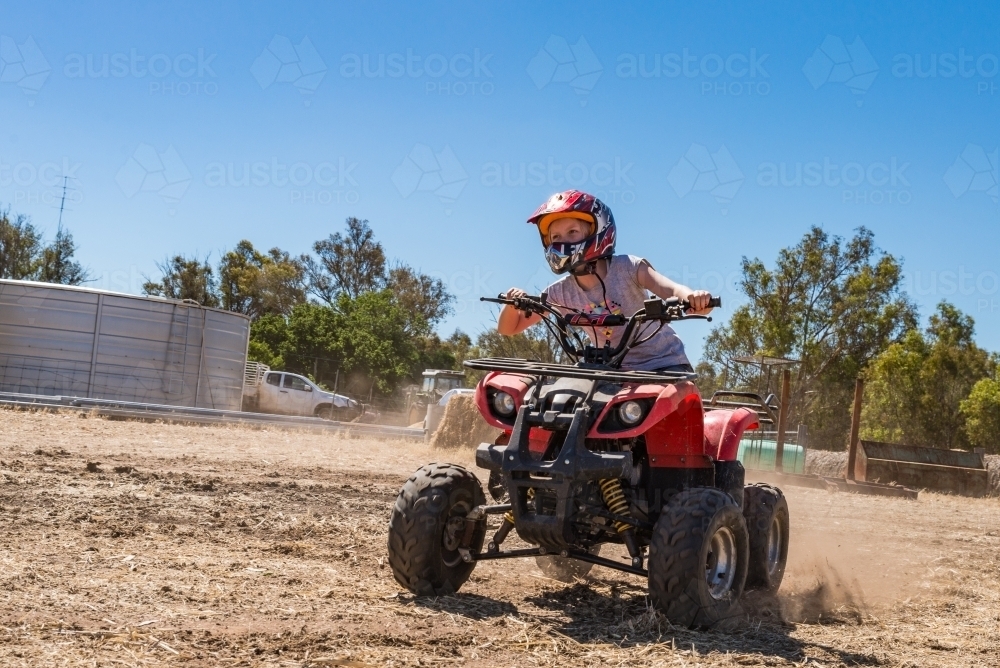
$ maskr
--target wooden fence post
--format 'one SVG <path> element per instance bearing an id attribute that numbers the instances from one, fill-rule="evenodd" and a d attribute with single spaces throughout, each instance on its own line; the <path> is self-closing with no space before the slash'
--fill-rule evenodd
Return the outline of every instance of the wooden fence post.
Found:
<path id="1" fill-rule="evenodd" d="M 779 473 L 783 473 L 783 454 L 785 438 L 785 432 L 790 392 L 790 370 L 786 369 L 782 373 L 781 397 L 780 402 L 777 428 L 775 460 L 775 471 Z"/>
<path id="2" fill-rule="evenodd" d="M 859 436 L 863 393 L 864 389 L 864 380 L 859 376 L 856 381 L 852 419 L 850 432 L 849 453 L 846 476 L 847 480 L 855 480 L 855 468 L 857 456 L 857 450 L 859 443 Z"/>

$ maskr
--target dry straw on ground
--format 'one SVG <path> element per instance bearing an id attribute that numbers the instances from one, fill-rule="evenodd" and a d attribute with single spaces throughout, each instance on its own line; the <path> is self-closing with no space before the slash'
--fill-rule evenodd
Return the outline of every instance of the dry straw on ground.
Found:
<path id="1" fill-rule="evenodd" d="M 591 579 L 567 585 L 544 578 L 530 559 L 480 563 L 458 596 L 416 598 L 397 586 L 386 563 L 387 520 L 399 489 L 411 472 L 428 461 L 446 459 L 473 469 L 472 449 L 440 450 L 424 444 L 278 430 L 115 422 L 78 416 L 0 410 L 5 439 L 0 440 L 0 660 L 0 667 L 169 666 L 355 666 L 573 666 L 893 666 L 951 668 L 1000 665 L 1000 500 L 924 494 L 916 502 L 789 487 L 792 538 L 787 576 L 776 601 L 753 601 L 747 620 L 734 630 L 701 632 L 677 628 L 648 608 L 644 579 L 597 567 Z"/>
<path id="2" fill-rule="evenodd" d="M 475 404 L 473 397 L 468 395 L 458 395 L 452 397 L 447 403 L 439 426 L 431 438 L 432 446 L 440 448 L 476 448 L 480 443 L 487 442 L 492 443 L 501 432 L 486 423 Z"/>

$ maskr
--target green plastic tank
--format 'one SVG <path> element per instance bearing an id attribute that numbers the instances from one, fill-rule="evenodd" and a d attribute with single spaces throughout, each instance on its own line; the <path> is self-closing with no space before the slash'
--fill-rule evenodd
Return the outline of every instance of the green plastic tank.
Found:
<path id="1" fill-rule="evenodd" d="M 738 458 L 743 464 L 746 469 L 774 471 L 777 448 L 777 441 L 745 438 L 741 440 L 738 452 Z M 805 451 L 803 447 L 797 445 L 785 443 L 783 447 L 783 471 L 787 473 L 805 473 Z"/>

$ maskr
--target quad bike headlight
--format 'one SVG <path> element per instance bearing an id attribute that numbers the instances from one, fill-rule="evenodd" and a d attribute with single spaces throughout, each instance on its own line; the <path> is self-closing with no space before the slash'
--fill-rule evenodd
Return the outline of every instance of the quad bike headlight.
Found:
<path id="1" fill-rule="evenodd" d="M 636 401 L 628 401 L 621 404 L 618 409 L 619 418 L 624 425 L 631 426 L 635 426 L 644 418 L 644 410 L 642 405 Z"/>
<path id="2" fill-rule="evenodd" d="M 513 415 L 516 407 L 515 402 L 512 396 L 505 392 L 498 392 L 494 395 L 492 403 L 494 408 L 499 415 L 507 417 Z"/>

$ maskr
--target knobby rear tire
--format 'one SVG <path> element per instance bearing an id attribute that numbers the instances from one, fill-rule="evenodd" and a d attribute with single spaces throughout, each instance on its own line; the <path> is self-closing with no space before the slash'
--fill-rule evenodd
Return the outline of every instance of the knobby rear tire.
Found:
<path id="1" fill-rule="evenodd" d="M 772 593 L 777 591 L 782 581 L 787 561 L 789 542 L 789 512 L 787 502 L 781 490 L 770 485 L 760 483 L 746 486 L 744 493 L 744 505 L 743 512 L 749 535 L 749 567 L 746 588 L 766 591 Z"/>
<path id="2" fill-rule="evenodd" d="M 739 508 L 729 494 L 714 488 L 693 488 L 681 492 L 673 497 L 655 524 L 649 550 L 648 564 L 650 597 L 653 603 L 673 624 L 693 628 L 709 628 L 723 621 L 735 619 L 743 614 L 739 600 L 743 592 L 747 573 L 748 540 L 745 522 Z M 717 533 L 723 535 L 727 533 L 734 547 L 733 577 L 728 589 L 714 597 L 707 578 L 713 540 Z"/>
<path id="3" fill-rule="evenodd" d="M 446 547 L 446 530 L 449 519 L 465 517 L 474 507 L 485 504 L 485 498 L 481 484 L 473 473 L 457 465 L 433 463 L 420 468 L 407 480 L 397 498 L 390 517 L 388 539 L 388 554 L 390 567 L 397 582 L 416 595 L 452 595 L 466 582 L 475 566 L 475 562 L 464 562 L 456 549 Z M 479 521 L 476 526 L 469 549 L 473 554 L 481 552 L 486 532 L 486 521 Z"/>

